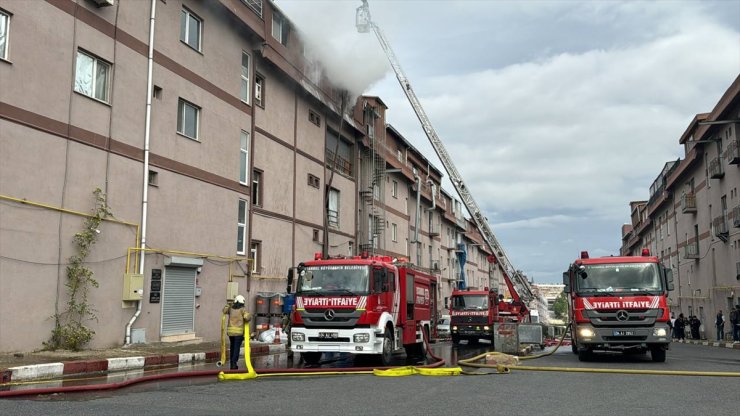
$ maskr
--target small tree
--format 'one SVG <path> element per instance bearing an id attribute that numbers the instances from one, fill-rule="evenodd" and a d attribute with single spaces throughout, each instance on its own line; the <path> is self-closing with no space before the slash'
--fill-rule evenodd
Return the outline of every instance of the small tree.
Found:
<path id="1" fill-rule="evenodd" d="M 98 228 L 103 219 L 112 215 L 106 201 L 106 196 L 98 187 L 93 193 L 95 197 L 95 207 L 91 216 L 86 219 L 82 231 L 74 235 L 73 239 L 77 249 L 77 254 L 70 256 L 67 268 L 67 281 L 65 285 L 69 296 L 66 306 L 66 310 L 53 316 L 55 323 L 51 338 L 43 344 L 49 349 L 55 350 L 60 348 L 78 351 L 91 340 L 95 332 L 83 324 L 87 321 L 97 320 L 94 309 L 87 299 L 91 286 L 96 288 L 100 285 L 93 277 L 93 272 L 85 264 L 85 260 L 96 240 L 99 232 Z"/>
<path id="2" fill-rule="evenodd" d="M 566 293 L 562 292 L 555 301 L 553 305 L 553 311 L 556 318 L 566 320 L 568 313 L 568 304 L 567 302 Z"/>

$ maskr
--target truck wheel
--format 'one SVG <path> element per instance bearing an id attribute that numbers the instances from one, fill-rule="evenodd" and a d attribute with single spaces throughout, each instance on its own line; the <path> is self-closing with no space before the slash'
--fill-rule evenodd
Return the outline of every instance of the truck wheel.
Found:
<path id="1" fill-rule="evenodd" d="M 660 347 L 654 347 L 650 349 L 652 361 L 655 362 L 665 362 L 666 360 L 666 350 Z"/>
<path id="2" fill-rule="evenodd" d="M 319 363 L 321 358 L 322 354 L 321 352 L 302 352 L 301 355 L 305 363 L 311 365 L 315 365 Z"/>
<path id="3" fill-rule="evenodd" d="M 392 334 L 390 329 L 386 328 L 383 341 L 382 352 L 380 355 L 380 359 L 383 366 L 387 366 L 391 365 L 393 349 L 393 341 Z"/>
<path id="4" fill-rule="evenodd" d="M 458 345 L 460 341 L 460 337 L 458 335 L 454 335 L 454 333 L 451 337 L 452 342 L 454 345 Z"/>
<path id="5" fill-rule="evenodd" d="M 577 351 L 579 361 L 584 362 L 590 361 L 593 357 L 593 352 L 589 349 L 583 349 Z"/>

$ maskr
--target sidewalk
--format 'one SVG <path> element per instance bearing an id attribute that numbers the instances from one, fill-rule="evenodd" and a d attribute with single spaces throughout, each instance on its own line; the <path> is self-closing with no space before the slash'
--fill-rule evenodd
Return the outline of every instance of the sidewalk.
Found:
<path id="1" fill-rule="evenodd" d="M 740 349 L 740 342 L 726 341 L 713 341 L 704 339 L 700 340 L 691 339 L 679 340 L 674 339 L 673 342 L 689 344 L 709 346 L 726 348 L 731 349 Z"/>
<path id="2" fill-rule="evenodd" d="M 217 362 L 220 358 L 220 342 L 199 342 L 187 341 L 189 342 L 134 344 L 130 346 L 102 350 L 66 351 L 42 351 L 27 353 L 0 353 L 0 388 L 6 383 L 39 380 L 57 379 L 88 374 L 107 374 L 124 371 L 174 367 L 182 365 L 190 365 L 197 362 Z M 252 340 L 250 344 L 251 356 L 257 356 L 283 353 L 286 349 L 284 344 L 269 344 Z"/>

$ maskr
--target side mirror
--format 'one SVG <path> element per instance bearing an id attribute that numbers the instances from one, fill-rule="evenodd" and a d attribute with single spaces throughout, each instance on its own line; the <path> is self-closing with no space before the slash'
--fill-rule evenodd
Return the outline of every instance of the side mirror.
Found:
<path id="1" fill-rule="evenodd" d="M 287 294 L 293 292 L 291 291 L 294 279 L 294 271 L 293 267 L 288 269 L 287 280 L 287 286 L 286 290 Z"/>
<path id="2" fill-rule="evenodd" d="M 664 268 L 664 270 L 666 278 L 666 287 L 668 291 L 672 291 L 675 289 L 673 281 L 673 273 L 672 269 L 668 268 Z"/>
<path id="3" fill-rule="evenodd" d="M 564 287 L 563 292 L 565 293 L 569 293 L 571 292 L 570 281 L 570 276 L 569 272 L 563 272 L 563 281 Z"/>

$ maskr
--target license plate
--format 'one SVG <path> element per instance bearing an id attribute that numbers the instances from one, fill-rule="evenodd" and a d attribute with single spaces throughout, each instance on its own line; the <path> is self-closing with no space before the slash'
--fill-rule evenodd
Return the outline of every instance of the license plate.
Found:
<path id="1" fill-rule="evenodd" d="M 332 332 L 319 332 L 319 338 L 322 339 L 337 339 L 338 337 L 338 333 Z"/>
<path id="2" fill-rule="evenodd" d="M 633 336 L 635 335 L 635 331 L 616 330 L 613 332 L 614 336 Z"/>

